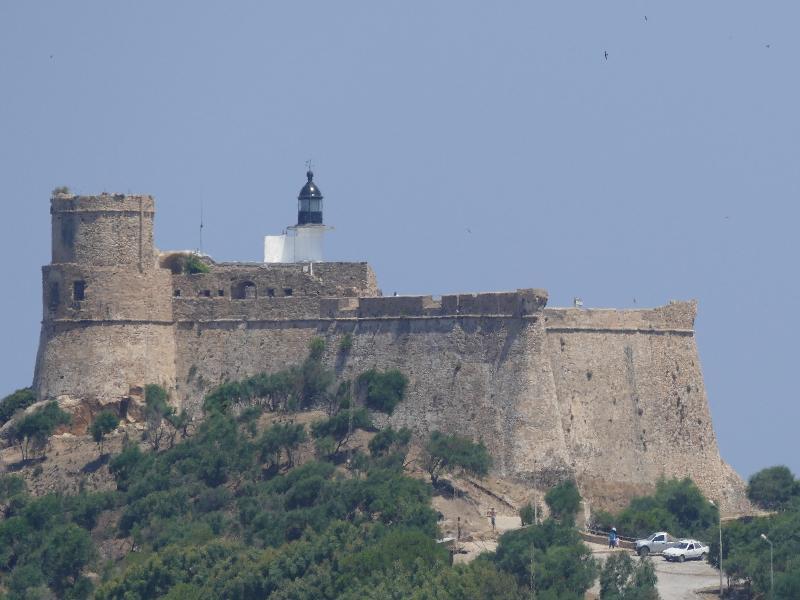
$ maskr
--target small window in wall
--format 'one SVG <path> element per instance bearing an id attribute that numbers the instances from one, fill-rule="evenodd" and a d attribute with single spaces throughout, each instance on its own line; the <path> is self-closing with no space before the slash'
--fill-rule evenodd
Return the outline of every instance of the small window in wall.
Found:
<path id="1" fill-rule="evenodd" d="M 274 297 L 275 295 L 275 289 L 273 288 L 268 288 L 267 291 L 267 296 L 270 297 Z"/>
<path id="2" fill-rule="evenodd" d="M 200 294 L 204 297 L 210 297 L 211 295 L 211 291 L 209 290 L 203 290 Z"/>
<path id="3" fill-rule="evenodd" d="M 257 292 L 256 285 L 250 281 L 242 281 L 233 286 L 232 291 L 232 299 L 255 299 L 257 296 Z"/>
<path id="4" fill-rule="evenodd" d="M 225 294 L 223 289 L 219 289 L 217 292 L 217 296 L 220 297 L 224 297 Z"/>
<path id="5" fill-rule="evenodd" d="M 56 281 L 50 284 L 49 295 L 49 306 L 51 310 L 56 309 L 60 303 L 60 298 L 59 285 Z"/>
<path id="6" fill-rule="evenodd" d="M 293 289 L 291 288 L 284 288 L 284 295 L 287 296 L 292 296 L 293 294 Z"/>
<path id="7" fill-rule="evenodd" d="M 82 280 L 78 280 L 73 282 L 73 301 L 81 301 L 85 300 L 85 296 L 86 282 Z"/>
<path id="8" fill-rule="evenodd" d="M 173 296 L 177 298 L 177 297 L 181 297 L 181 290 L 179 289 L 175 289 L 177 290 L 174 290 Z"/>

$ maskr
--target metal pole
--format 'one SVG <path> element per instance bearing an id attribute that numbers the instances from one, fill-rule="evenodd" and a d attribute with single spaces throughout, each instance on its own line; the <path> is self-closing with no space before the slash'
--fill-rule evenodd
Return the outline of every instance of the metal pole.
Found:
<path id="1" fill-rule="evenodd" d="M 719 575 L 720 579 L 719 590 L 719 597 L 722 598 L 723 596 L 723 581 L 722 558 L 723 551 L 722 546 L 722 528 L 721 505 L 721 500 L 719 505 L 715 504 L 712 500 L 708 500 L 710 504 L 718 509 L 719 523 Z"/>
<path id="2" fill-rule="evenodd" d="M 770 581 L 771 585 L 770 590 L 770 596 L 771 600 L 774 600 L 774 581 L 773 558 L 773 545 L 770 540 Z"/>
<path id="3" fill-rule="evenodd" d="M 762 533 L 761 538 L 767 542 L 770 546 L 770 599 L 773 600 L 774 598 L 774 581 L 773 558 L 773 544 L 766 535 L 767 534 Z"/>
<path id="4" fill-rule="evenodd" d="M 719 562 L 720 582 L 719 595 L 721 599 L 723 596 L 723 569 L 722 558 L 723 554 L 722 537 L 722 531 L 721 508 L 721 502 L 718 508 L 719 518 Z"/>

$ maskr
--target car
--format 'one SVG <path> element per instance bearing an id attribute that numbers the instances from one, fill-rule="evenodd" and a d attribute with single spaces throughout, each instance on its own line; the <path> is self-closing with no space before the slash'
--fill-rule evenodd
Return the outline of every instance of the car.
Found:
<path id="1" fill-rule="evenodd" d="M 678 541 L 665 531 L 652 533 L 649 537 L 642 539 L 636 540 L 636 552 L 641 556 L 646 556 L 649 554 L 656 554 L 664 552 L 667 549 L 676 545 Z"/>
<path id="2" fill-rule="evenodd" d="M 683 562 L 686 560 L 698 559 L 704 561 L 709 551 L 709 547 L 701 542 L 690 539 L 679 540 L 679 543 L 675 546 L 664 550 L 663 555 L 667 561 L 674 561 Z"/>

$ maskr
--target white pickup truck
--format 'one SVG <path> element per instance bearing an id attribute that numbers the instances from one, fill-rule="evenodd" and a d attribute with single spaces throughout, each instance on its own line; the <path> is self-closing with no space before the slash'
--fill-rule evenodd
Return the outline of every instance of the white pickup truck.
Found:
<path id="1" fill-rule="evenodd" d="M 649 554 L 657 554 L 662 553 L 666 550 L 675 546 L 680 542 L 664 531 L 654 533 L 647 538 L 636 540 L 636 552 L 641 556 L 646 556 Z"/>
<path id="2" fill-rule="evenodd" d="M 697 559 L 704 561 L 709 551 L 708 546 L 696 540 L 688 539 L 683 539 L 676 546 L 666 549 L 663 553 L 664 558 L 669 561 L 676 561 L 683 562 L 686 560 Z"/>

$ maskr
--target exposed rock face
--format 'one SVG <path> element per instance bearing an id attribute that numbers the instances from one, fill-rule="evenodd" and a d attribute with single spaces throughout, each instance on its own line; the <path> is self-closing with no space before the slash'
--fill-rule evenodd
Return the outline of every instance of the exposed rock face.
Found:
<path id="1" fill-rule="evenodd" d="M 576 476 L 583 492 L 598 506 L 611 506 L 651 488 L 659 476 L 692 477 L 709 497 L 720 499 L 728 510 L 737 510 L 744 501 L 744 484 L 720 458 L 710 417 L 693 331 L 696 306 L 691 301 L 649 310 L 589 310 L 545 308 L 547 295 L 543 290 L 441 297 L 381 297 L 374 274 L 366 263 L 327 263 L 279 265 L 209 264 L 210 272 L 185 276 L 160 267 L 152 242 L 152 198 L 113 196 L 88 197 L 57 196 L 52 199 L 54 220 L 54 263 L 44 268 L 44 316 L 35 385 L 41 399 L 67 395 L 93 406 L 134 400 L 147 382 L 166 385 L 178 405 L 197 413 L 204 394 L 221 382 L 302 362 L 313 336 L 326 338 L 326 361 L 342 377 L 353 377 L 371 367 L 400 369 L 411 379 L 407 396 L 389 422 L 412 427 L 420 436 L 437 429 L 481 438 L 491 450 L 498 475 L 545 486 L 565 476 Z M 341 352 L 340 341 L 350 333 L 353 346 Z M 110 266 L 104 246 L 117 263 Z"/>

